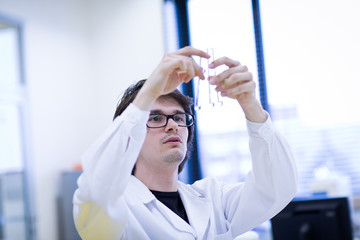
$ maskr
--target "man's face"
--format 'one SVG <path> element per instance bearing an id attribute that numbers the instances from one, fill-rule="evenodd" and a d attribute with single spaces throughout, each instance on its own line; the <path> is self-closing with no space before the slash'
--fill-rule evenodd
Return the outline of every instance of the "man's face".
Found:
<path id="1" fill-rule="evenodd" d="M 140 161 L 148 167 L 177 167 L 182 162 L 185 157 L 187 149 L 188 129 L 187 127 L 179 127 L 173 119 L 169 118 L 166 126 L 159 128 L 148 128 L 146 138 L 140 153 L 138 160 L 138 162 Z M 167 99 L 158 99 L 153 105 L 150 113 L 165 114 L 169 115 L 177 113 L 184 113 L 184 109 L 182 107 L 176 100 L 171 98 Z"/>

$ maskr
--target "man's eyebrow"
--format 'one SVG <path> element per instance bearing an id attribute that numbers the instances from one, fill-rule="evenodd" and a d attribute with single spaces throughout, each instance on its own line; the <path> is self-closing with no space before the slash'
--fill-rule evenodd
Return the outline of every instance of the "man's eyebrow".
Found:
<path id="1" fill-rule="evenodd" d="M 163 111 L 160 109 L 154 109 L 150 111 L 150 114 L 165 114 L 164 111 Z M 171 113 L 174 114 L 180 113 L 184 113 L 186 112 L 176 109 L 178 110 L 175 110 Z"/>
<path id="2" fill-rule="evenodd" d="M 154 109 L 150 111 L 150 114 L 163 114 L 163 111 L 156 109 Z"/>

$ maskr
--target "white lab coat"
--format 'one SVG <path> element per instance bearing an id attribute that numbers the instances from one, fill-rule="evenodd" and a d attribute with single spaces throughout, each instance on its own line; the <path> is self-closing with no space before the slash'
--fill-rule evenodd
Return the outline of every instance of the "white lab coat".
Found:
<path id="1" fill-rule="evenodd" d="M 247 122 L 250 139 L 250 149 L 253 161 L 253 168 L 244 183 L 228 184 L 219 182 L 212 178 L 206 178 L 189 185 L 178 182 L 178 189 L 189 219 L 190 225 L 156 199 L 143 183 L 130 174 L 134 165 L 146 135 L 146 123 L 149 112 L 141 110 L 131 104 L 113 123 L 112 125 L 83 156 L 83 166 L 84 170 L 78 181 L 79 186 L 74 195 L 74 218 L 77 229 L 83 240 L 102 239 L 117 240 L 121 239 L 140 240 L 198 239 L 219 240 L 232 239 L 266 221 L 278 213 L 293 197 L 296 191 L 297 176 L 296 169 L 292 155 L 286 143 L 275 129 L 269 117 L 267 121 L 262 124 Z"/>

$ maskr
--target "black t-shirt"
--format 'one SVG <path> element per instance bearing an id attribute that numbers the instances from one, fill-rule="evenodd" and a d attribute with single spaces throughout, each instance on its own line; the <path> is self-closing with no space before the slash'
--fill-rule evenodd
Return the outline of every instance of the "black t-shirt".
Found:
<path id="1" fill-rule="evenodd" d="M 170 209 L 188 223 L 189 223 L 187 215 L 183 204 L 178 191 L 174 192 L 163 192 L 150 190 L 155 196 L 155 197 Z"/>

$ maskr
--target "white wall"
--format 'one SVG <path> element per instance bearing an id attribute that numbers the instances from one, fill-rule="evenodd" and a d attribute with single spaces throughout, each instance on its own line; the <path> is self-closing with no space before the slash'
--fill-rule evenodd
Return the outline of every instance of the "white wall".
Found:
<path id="1" fill-rule="evenodd" d="M 110 123 L 118 99 L 123 90 L 131 83 L 142 78 L 146 78 L 160 60 L 164 52 L 164 44 L 162 14 L 162 0 L 90 0 L 77 0 L 49 1 L 43 0 L 13 1 L 0 0 L 0 12 L 23 22 L 24 26 L 25 70 L 29 100 L 29 125 L 31 151 L 29 156 L 34 186 L 33 193 L 35 202 L 37 235 L 39 240 L 57 239 L 56 207 L 55 202 L 58 177 L 61 171 L 71 169 L 80 159 L 81 154 Z"/>

